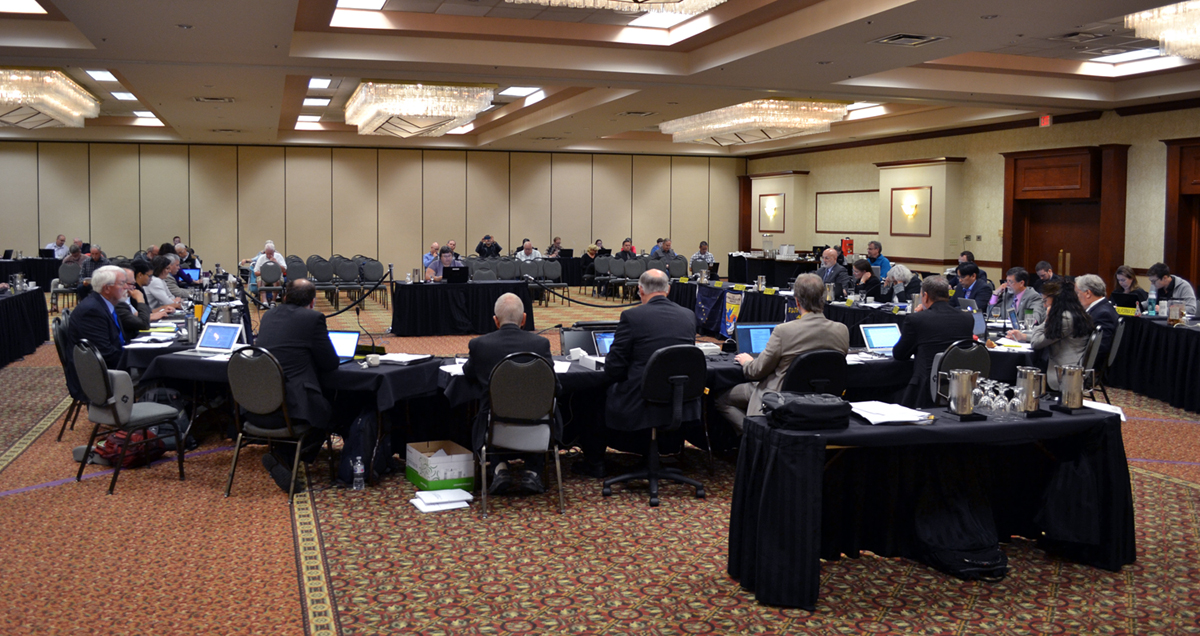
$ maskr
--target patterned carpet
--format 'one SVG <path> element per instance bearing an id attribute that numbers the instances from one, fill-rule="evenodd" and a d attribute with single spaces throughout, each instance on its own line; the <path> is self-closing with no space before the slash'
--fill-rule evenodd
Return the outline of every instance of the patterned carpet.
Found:
<path id="1" fill-rule="evenodd" d="M 997 584 L 963 583 L 909 561 L 868 556 L 824 564 L 817 612 L 761 607 L 724 574 L 733 465 L 719 460 L 713 477 L 696 450 L 684 453 L 683 468 L 706 483 L 709 498 L 697 500 L 679 486 L 664 486 L 662 507 L 648 509 L 643 485 L 602 498 L 597 482 L 566 474 L 567 515 L 557 515 L 554 486 L 543 496 L 496 498 L 489 521 L 479 519 L 476 502 L 470 510 L 422 516 L 409 503 L 414 487 L 394 475 L 364 493 L 330 488 L 320 469 L 292 509 L 259 464 L 262 449 L 247 449 L 230 499 L 220 496 L 232 454 L 228 441 L 212 437 L 187 458 L 187 481 L 177 481 L 170 453 L 162 464 L 123 472 L 114 497 L 103 495 L 110 473 L 94 465 L 76 485 L 69 449 L 86 441 L 87 425 L 54 442 L 66 392 L 52 344 L 0 371 L 0 483 L 0 621 L 2 634 L 420 634 L 624 633 L 901 634 L 1197 634 L 1200 593 L 1200 446 L 1197 416 L 1124 391 L 1109 391 L 1130 417 L 1123 430 L 1132 473 L 1137 518 L 1138 562 L 1116 574 L 1049 559 L 1024 539 L 1006 546 L 1011 575 Z M 464 353 L 469 337 L 401 338 L 382 336 L 390 322 L 390 310 L 368 300 L 361 320 L 391 351 Z M 538 327 L 589 319 L 615 319 L 620 310 L 553 306 L 535 309 Z M 330 320 L 331 327 L 357 328 L 353 311 Z M 609 455 L 617 463 L 630 464 L 628 456 Z M 564 454 L 564 473 L 575 458 Z"/>

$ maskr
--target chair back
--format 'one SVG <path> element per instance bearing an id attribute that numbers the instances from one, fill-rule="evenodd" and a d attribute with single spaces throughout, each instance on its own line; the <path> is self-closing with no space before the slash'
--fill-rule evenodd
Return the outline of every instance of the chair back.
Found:
<path id="1" fill-rule="evenodd" d="M 58 270 L 58 277 L 60 285 L 64 287 L 78 286 L 81 267 L 80 263 L 63 263 Z"/>
<path id="2" fill-rule="evenodd" d="M 699 348 L 693 345 L 676 345 L 660 349 L 651 355 L 644 372 L 641 395 L 645 402 L 657 405 L 671 405 L 673 412 L 669 429 L 677 429 L 682 422 L 682 409 L 684 402 L 700 398 L 703 394 L 706 372 L 706 364 L 704 355 Z"/>
<path id="3" fill-rule="evenodd" d="M 646 259 L 639 258 L 624 262 L 624 277 L 635 281 L 640 275 L 646 271 L 647 263 Z"/>
<path id="4" fill-rule="evenodd" d="M 308 278 L 308 268 L 304 261 L 297 258 L 294 260 L 288 260 L 288 278 L 291 280 L 299 280 Z"/>
<path id="5" fill-rule="evenodd" d="M 359 268 L 358 264 L 352 260 L 342 259 L 334 266 L 336 274 L 340 282 L 345 283 L 353 283 L 358 281 L 359 275 Z"/>
<path id="6" fill-rule="evenodd" d="M 847 367 L 845 354 L 834 350 L 816 350 L 800 354 L 793 360 L 786 373 L 781 387 L 781 391 L 826 393 L 831 395 L 840 396 L 845 392 L 847 381 Z"/>
<path id="7" fill-rule="evenodd" d="M 598 256 L 594 261 L 594 270 L 596 276 L 607 275 L 610 271 L 610 266 L 614 259 L 610 256 Z"/>
<path id="8" fill-rule="evenodd" d="M 519 278 L 519 269 L 516 262 L 509 260 L 501 260 L 497 262 L 497 274 L 499 279 L 504 280 L 515 280 Z"/>
<path id="9" fill-rule="evenodd" d="M 655 269 L 663 271 L 669 271 L 666 263 L 660 259 L 654 258 L 656 259 L 650 259 L 647 264 L 647 269 Z"/>
<path id="10" fill-rule="evenodd" d="M 1125 321 L 1123 317 L 1118 319 L 1117 326 L 1111 343 L 1108 357 L 1106 363 L 1106 368 L 1112 366 L 1118 353 L 1123 337 L 1125 326 Z"/>
<path id="11" fill-rule="evenodd" d="M 383 279 L 386 274 L 386 269 L 380 261 L 373 259 L 366 259 L 362 264 L 362 280 L 374 283 Z"/>
<path id="12" fill-rule="evenodd" d="M 666 263 L 670 276 L 676 278 L 688 276 L 688 261 L 682 257 L 676 257 L 666 261 Z"/>
<path id="13" fill-rule="evenodd" d="M 519 263 L 520 273 L 522 277 L 529 276 L 536 280 L 541 278 L 541 261 L 521 261 Z"/>
<path id="14" fill-rule="evenodd" d="M 529 352 L 518 352 L 506 356 L 492 371 L 489 382 L 489 397 L 490 405 L 488 438 L 490 445 L 515 450 L 530 452 L 544 451 L 549 448 L 551 432 L 550 425 L 556 409 L 555 397 L 557 384 L 553 368 L 548 360 Z"/>
<path id="15" fill-rule="evenodd" d="M 494 270 L 490 269 L 478 268 L 472 276 L 472 280 L 479 281 L 493 281 L 497 280 L 497 275 Z"/>
<path id="16" fill-rule="evenodd" d="M 308 257 L 305 262 L 309 269 L 312 269 L 313 264 L 325 260 L 322 256 L 314 254 Z"/>
<path id="17" fill-rule="evenodd" d="M 89 404 L 88 415 L 89 420 L 102 424 L 120 426 L 129 421 L 134 403 L 134 394 L 132 381 L 128 373 L 123 371 L 110 371 L 98 350 L 85 339 L 74 348 L 74 361 L 77 378 Z"/>
<path id="18" fill-rule="evenodd" d="M 271 259 L 264 262 L 260 269 L 259 278 L 259 284 L 271 286 L 278 284 L 282 277 L 282 271 L 279 265 Z"/>
<path id="19" fill-rule="evenodd" d="M 931 369 L 930 387 L 931 397 L 935 403 L 942 403 L 938 396 L 939 389 L 944 386 L 938 373 L 958 369 L 978 371 L 983 378 L 990 378 L 990 358 L 985 345 L 976 342 L 972 339 L 964 339 L 951 344 L 946 351 L 937 354 L 934 359 L 934 363 Z"/>
<path id="20" fill-rule="evenodd" d="M 556 258 L 542 262 L 542 275 L 544 279 L 554 282 L 562 282 L 562 265 Z"/>
<path id="21" fill-rule="evenodd" d="M 322 259 L 322 260 L 310 262 L 308 268 L 313 277 L 317 282 L 326 283 L 332 282 L 334 274 L 333 267 L 331 263 Z"/>
<path id="22" fill-rule="evenodd" d="M 235 351 L 227 364 L 227 376 L 230 389 L 234 399 L 241 407 L 254 414 L 261 415 L 269 415 L 282 410 L 287 421 L 285 376 L 279 362 L 264 348 L 253 346 L 246 346 Z M 291 424 L 289 420 L 288 425 L 290 435 Z"/>
<path id="23" fill-rule="evenodd" d="M 1102 341 L 1103 331 L 1101 326 L 1097 325 L 1091 334 L 1089 335 L 1087 344 L 1081 360 L 1081 365 L 1086 369 L 1095 369 L 1098 361 L 1100 347 Z"/>
<path id="24" fill-rule="evenodd" d="M 488 258 L 484 259 L 478 259 L 476 260 L 472 274 L 478 271 L 489 270 L 495 273 L 498 266 L 499 260 L 494 258 Z"/>
<path id="25" fill-rule="evenodd" d="M 613 259 L 609 265 L 609 272 L 612 277 L 617 278 L 624 278 L 626 269 L 626 261 L 618 259 Z"/>

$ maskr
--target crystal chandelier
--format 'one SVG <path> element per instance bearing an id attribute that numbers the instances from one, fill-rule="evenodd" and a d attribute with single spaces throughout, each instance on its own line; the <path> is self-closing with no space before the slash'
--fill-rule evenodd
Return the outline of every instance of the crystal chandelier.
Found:
<path id="1" fill-rule="evenodd" d="M 359 134 L 391 135 L 403 138 L 414 136 L 440 136 L 473 120 L 478 113 L 491 106 L 495 85 L 429 84 L 410 82 L 386 82 L 362 81 L 345 106 L 345 123 L 357 126 Z"/>
<path id="2" fill-rule="evenodd" d="M 1134 29 L 1138 37 L 1159 40 L 1161 54 L 1187 57 L 1193 59 L 1200 59 L 1200 1 L 1192 0 L 1125 16 L 1125 27 Z"/>
<path id="3" fill-rule="evenodd" d="M 674 13 L 688 15 L 697 15 L 725 2 L 725 0 L 506 0 L 506 2 L 517 4 L 534 4 L 553 7 L 562 7 L 576 9 L 603 10 L 612 10 L 622 12 L 655 12 Z"/>
<path id="4" fill-rule="evenodd" d="M 0 69 L 0 125 L 16 126 L 27 129 L 55 127 L 83 127 L 85 118 L 96 118 L 99 113 L 99 101 L 59 70 Z"/>
<path id="5" fill-rule="evenodd" d="M 831 122 L 839 121 L 845 117 L 847 104 L 840 102 L 805 101 L 786 99 L 761 99 L 665 122 L 659 125 L 661 132 L 672 135 L 674 143 L 703 143 L 721 146 L 754 143 L 829 131 Z"/>

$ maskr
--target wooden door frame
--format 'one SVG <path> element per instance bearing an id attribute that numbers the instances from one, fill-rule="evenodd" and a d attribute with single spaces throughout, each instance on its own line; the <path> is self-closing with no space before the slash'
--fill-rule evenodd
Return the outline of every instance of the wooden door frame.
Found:
<path id="1" fill-rule="evenodd" d="M 1161 140 L 1167 147 L 1165 216 L 1163 261 L 1176 273 L 1190 282 L 1197 280 L 1200 275 L 1195 265 L 1196 261 L 1194 251 L 1200 248 L 1193 241 L 1193 222 L 1189 215 L 1183 215 L 1182 173 L 1181 156 L 1185 147 L 1200 146 L 1200 137 L 1166 140 Z"/>

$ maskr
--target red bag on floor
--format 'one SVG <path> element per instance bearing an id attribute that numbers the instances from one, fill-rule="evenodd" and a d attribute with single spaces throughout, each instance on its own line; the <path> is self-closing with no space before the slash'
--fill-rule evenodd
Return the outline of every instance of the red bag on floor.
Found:
<path id="1" fill-rule="evenodd" d="M 146 465 L 160 458 L 165 453 L 165 446 L 152 431 L 135 431 L 131 438 L 129 433 L 125 431 L 119 431 L 109 434 L 104 441 L 96 445 L 94 453 L 115 465 L 128 439 L 130 446 L 122 463 L 122 468 L 132 468 Z"/>

